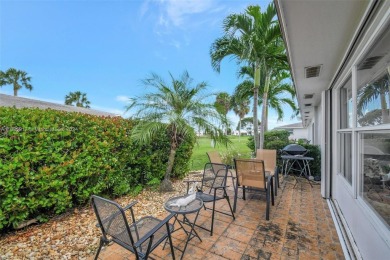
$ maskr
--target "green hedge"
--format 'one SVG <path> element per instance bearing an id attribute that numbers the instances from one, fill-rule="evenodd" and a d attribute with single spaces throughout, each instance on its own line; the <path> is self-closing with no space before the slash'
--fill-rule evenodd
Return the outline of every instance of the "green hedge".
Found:
<path id="1" fill-rule="evenodd" d="M 282 161 L 280 157 L 281 153 L 280 150 L 289 144 L 294 143 L 288 139 L 290 133 L 285 130 L 272 130 L 265 132 L 264 138 L 264 149 L 274 149 L 278 151 L 278 166 L 281 167 L 282 165 Z M 309 162 L 311 173 L 313 176 L 317 176 L 321 175 L 321 156 L 320 147 L 317 145 L 308 144 L 303 140 L 298 140 L 298 144 L 304 147 L 310 151 L 306 155 L 315 159 Z M 249 136 L 247 145 L 252 151 L 254 154 L 254 140 L 253 136 Z"/>
<path id="2" fill-rule="evenodd" d="M 127 194 L 133 191 L 138 191 L 146 184 L 153 180 L 161 180 L 164 175 L 169 152 L 169 141 L 166 133 L 162 133 L 149 145 L 141 146 L 135 143 L 129 138 L 130 132 L 134 123 L 128 119 L 102 117 L 51 110 L 5 108 L 0 106 L 0 231 L 16 226 L 24 220 L 35 218 L 42 221 L 55 214 L 59 214 L 74 206 L 87 203 L 92 194 L 99 194 L 111 197 Z M 188 169 L 194 140 L 185 140 L 178 150 L 173 176 L 182 177 Z"/>

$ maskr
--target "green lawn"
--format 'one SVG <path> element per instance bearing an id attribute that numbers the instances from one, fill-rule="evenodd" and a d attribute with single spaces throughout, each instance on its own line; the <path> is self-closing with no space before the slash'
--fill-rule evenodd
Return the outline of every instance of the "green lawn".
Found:
<path id="1" fill-rule="evenodd" d="M 229 138 L 233 143 L 227 148 L 221 145 L 217 145 L 214 149 L 211 144 L 211 139 L 207 137 L 198 137 L 193 152 L 190 162 L 191 163 L 190 168 L 192 170 L 200 170 L 204 168 L 205 163 L 209 162 L 206 152 L 211 151 L 218 151 L 224 153 L 228 150 L 233 150 L 239 152 L 239 157 L 244 158 L 250 158 L 251 152 L 247 145 L 248 136 L 241 136 L 240 138 L 237 136 L 229 136 Z"/>

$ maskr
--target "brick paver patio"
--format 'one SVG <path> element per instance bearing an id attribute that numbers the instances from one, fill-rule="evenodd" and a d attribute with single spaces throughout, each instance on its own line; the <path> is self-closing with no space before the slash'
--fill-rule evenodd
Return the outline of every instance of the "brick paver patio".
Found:
<path id="1" fill-rule="evenodd" d="M 255 194 L 247 196 L 247 200 L 238 199 L 237 211 L 235 220 L 222 214 L 216 213 L 216 218 L 213 237 L 208 232 L 198 228 L 196 229 L 203 241 L 201 242 L 196 238 L 191 240 L 184 255 L 184 259 L 320 259 L 344 259 L 343 253 L 335 227 L 326 200 L 320 196 L 320 185 L 313 185 L 312 189 L 306 180 L 300 179 L 294 189 L 295 180 L 290 177 L 282 183 L 275 201 L 275 206 L 271 206 L 270 221 L 265 221 L 265 196 Z M 117 245 L 114 244 L 103 248 L 99 258 L 108 260 L 125 259 L 135 259 L 134 255 Z M 171 259 L 169 245 L 163 250 L 161 244 L 150 256 L 156 259 Z M 186 237 L 184 232 L 180 230 L 172 234 L 174 246 L 183 249 Z M 211 211 L 201 209 L 197 224 L 208 227 L 210 226 Z M 228 210 L 226 200 L 217 202 L 218 209 Z M 181 252 L 176 249 L 175 254 L 176 258 L 180 260 Z"/>

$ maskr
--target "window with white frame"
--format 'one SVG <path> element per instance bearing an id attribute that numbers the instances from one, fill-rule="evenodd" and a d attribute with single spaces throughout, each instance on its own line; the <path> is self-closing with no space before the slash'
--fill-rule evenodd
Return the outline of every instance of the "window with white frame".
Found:
<path id="1" fill-rule="evenodd" d="M 384 222 L 390 228 L 390 113 L 390 26 L 388 26 L 357 65 L 356 76 L 356 113 L 355 117 L 357 126 L 354 129 L 358 137 L 358 146 L 359 148 L 357 162 L 360 176 L 359 189 L 359 195 L 373 210 Z"/>
<path id="2" fill-rule="evenodd" d="M 339 102 L 340 108 L 339 127 L 340 131 L 338 133 L 338 147 L 340 159 L 338 167 L 338 171 L 346 180 L 352 186 L 352 130 L 351 132 L 352 124 L 352 115 L 353 111 L 352 108 L 353 104 L 352 99 L 352 81 L 350 76 L 339 90 Z"/>

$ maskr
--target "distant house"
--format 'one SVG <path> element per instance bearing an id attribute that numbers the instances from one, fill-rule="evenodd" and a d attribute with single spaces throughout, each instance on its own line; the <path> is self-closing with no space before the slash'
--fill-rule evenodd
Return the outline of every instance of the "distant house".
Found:
<path id="1" fill-rule="evenodd" d="M 65 105 L 54 103 L 38 100 L 8 95 L 0 94 L 0 106 L 5 107 L 28 108 L 50 109 L 71 112 L 78 112 L 91 115 L 102 116 L 116 117 L 120 115 L 107 112 L 91 109 L 80 107 Z"/>
<path id="2" fill-rule="evenodd" d="M 282 126 L 276 127 L 275 126 L 274 130 L 286 130 L 291 133 L 290 134 L 289 139 L 292 140 L 305 139 L 310 140 L 309 136 L 308 135 L 308 129 L 305 127 L 303 127 L 302 122 L 298 122 L 300 123 L 296 123 Z"/>
<path id="3" fill-rule="evenodd" d="M 237 136 L 241 134 L 242 135 L 248 135 L 248 131 L 244 129 L 241 129 L 241 131 L 235 130 L 233 133 L 233 135 L 237 135 Z"/>

